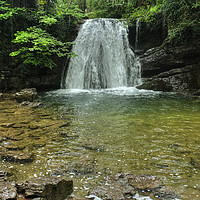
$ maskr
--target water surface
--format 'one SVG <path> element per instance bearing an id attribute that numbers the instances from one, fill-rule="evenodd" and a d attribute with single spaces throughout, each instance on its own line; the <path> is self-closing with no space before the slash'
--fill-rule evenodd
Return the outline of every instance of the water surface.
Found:
<path id="1" fill-rule="evenodd" d="M 160 177 L 166 186 L 173 188 L 182 199 L 200 199 L 200 101 L 179 94 L 171 93 L 165 93 L 141 90 L 134 88 L 113 88 L 115 89 L 97 90 L 60 90 L 49 92 L 42 96 L 42 100 L 46 103 L 46 106 L 58 113 L 63 118 L 70 118 L 72 123 L 69 127 L 63 128 L 63 132 L 71 132 L 72 139 L 66 143 L 66 138 L 61 141 L 51 143 L 52 153 L 51 165 L 57 166 L 62 165 L 67 165 L 71 159 L 78 159 L 82 156 L 88 155 L 95 159 L 94 172 L 82 175 L 82 179 L 77 179 L 79 183 L 75 190 L 79 191 L 83 190 L 87 191 L 93 182 L 97 182 L 107 174 L 121 172 L 129 172 L 137 174 L 151 174 Z M 74 171 L 72 170 L 71 177 L 76 178 Z"/>

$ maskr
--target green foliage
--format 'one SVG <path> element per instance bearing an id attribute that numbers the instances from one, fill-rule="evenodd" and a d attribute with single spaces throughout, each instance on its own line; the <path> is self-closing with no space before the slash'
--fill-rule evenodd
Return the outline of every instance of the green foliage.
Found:
<path id="1" fill-rule="evenodd" d="M 42 16 L 40 16 L 40 18 L 39 23 L 43 23 L 43 24 L 51 26 L 51 25 L 55 24 L 58 20 L 56 18 L 46 15 Z"/>
<path id="2" fill-rule="evenodd" d="M 0 20 L 7 19 L 13 16 L 14 15 L 15 15 L 19 13 L 19 11 L 23 11 L 26 9 L 22 8 L 11 8 L 9 4 L 8 4 L 4 1 L 0 1 L 0 14 L 1 12 L 0 16 Z"/>
<path id="3" fill-rule="evenodd" d="M 59 41 L 44 30 L 40 28 L 35 27 L 31 27 L 26 29 L 28 30 L 26 31 L 19 31 L 15 34 L 16 38 L 12 41 L 15 43 L 20 44 L 21 47 L 16 51 L 10 53 L 10 56 L 21 56 L 22 59 L 24 59 L 23 63 L 26 64 L 30 64 L 36 66 L 52 68 L 55 64 L 50 56 L 55 55 L 59 57 L 68 56 L 68 57 L 73 55 L 68 50 L 72 43 L 68 42 L 64 43 L 60 41 Z"/>
<path id="4" fill-rule="evenodd" d="M 167 43 L 171 45 L 179 45 L 185 43 L 190 42 L 195 39 L 200 37 L 200 29 L 199 25 L 196 24 L 200 23 L 196 20 L 187 20 L 189 21 L 184 21 L 179 24 L 176 28 L 170 29 L 169 28 Z"/>
<path id="5" fill-rule="evenodd" d="M 74 17 L 78 19 L 84 18 L 85 16 L 83 12 L 75 2 L 71 0 L 56 0 L 54 3 L 53 10 L 54 14 L 59 16 L 64 15 L 69 15 Z"/>

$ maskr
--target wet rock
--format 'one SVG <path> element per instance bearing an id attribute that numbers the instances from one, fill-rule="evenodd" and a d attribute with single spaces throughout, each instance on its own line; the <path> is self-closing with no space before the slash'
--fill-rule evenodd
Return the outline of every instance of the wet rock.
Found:
<path id="1" fill-rule="evenodd" d="M 159 188 L 162 188 L 163 186 L 163 185 L 162 181 L 158 178 L 154 176 L 150 175 L 132 175 L 130 174 L 125 177 L 126 178 L 128 179 L 128 183 L 136 189 L 136 190 L 141 191 L 151 192 Z"/>
<path id="2" fill-rule="evenodd" d="M 96 160 L 93 158 L 89 156 L 84 156 L 80 157 L 78 160 L 74 160 L 70 162 L 69 163 L 67 167 L 68 171 L 68 172 L 73 173 L 80 175 L 88 174 L 90 173 L 94 173 L 94 171 L 96 164 Z"/>
<path id="3" fill-rule="evenodd" d="M 102 152 L 104 151 L 104 149 L 103 145 L 98 145 L 88 142 L 84 142 L 86 143 L 80 143 L 81 147 L 83 147 L 85 149 L 93 151 Z"/>
<path id="4" fill-rule="evenodd" d="M 68 122 L 59 126 L 59 128 L 63 128 L 69 126 L 70 126 L 71 122 L 71 121 Z"/>
<path id="5" fill-rule="evenodd" d="M 16 151 L 25 149 L 25 146 L 21 144 L 9 143 L 7 143 L 3 145 L 4 147 L 5 148 L 7 149 L 5 150 L 12 151 Z"/>
<path id="6" fill-rule="evenodd" d="M 114 200 L 118 199 L 116 200 L 132 199 L 136 192 L 133 187 L 132 187 L 128 185 L 129 184 L 125 185 L 118 183 L 112 183 L 111 185 L 107 185 L 98 187 L 94 190 L 90 192 L 90 195 L 92 195 L 102 198 L 100 199 Z"/>
<path id="7" fill-rule="evenodd" d="M 168 200 L 177 199 L 179 198 L 178 195 L 175 194 L 175 192 L 167 188 L 163 187 L 162 188 L 158 188 L 160 189 L 154 191 L 153 193 L 155 197 L 161 200 Z"/>
<path id="8" fill-rule="evenodd" d="M 12 176 L 13 178 L 13 174 L 6 168 L 6 169 L 2 167 L 0 169 L 0 182 L 3 182 L 8 181 Z"/>
<path id="9" fill-rule="evenodd" d="M 30 181 L 20 182 L 16 184 L 16 185 L 18 193 L 24 194 L 26 198 L 36 199 L 40 199 L 41 198 L 44 200 L 63 200 L 67 198 L 73 191 L 73 182 L 74 181 L 65 179 L 54 177 L 38 177 L 40 178 L 35 178 L 28 180 Z"/>
<path id="10" fill-rule="evenodd" d="M 5 128 L 9 128 L 13 126 L 15 124 L 13 123 L 4 123 L 0 124 L 1 127 Z"/>
<path id="11" fill-rule="evenodd" d="M 15 185 L 15 183 L 13 182 L 0 182 L 0 199 L 5 200 L 15 199 L 17 195 L 17 191 Z"/>
<path id="12" fill-rule="evenodd" d="M 37 92 L 35 88 L 26 88 L 28 89 L 24 89 L 19 92 L 15 93 L 15 94 L 14 96 L 18 103 L 21 103 L 25 101 L 32 102 L 35 100 L 37 96 Z"/>
<path id="13" fill-rule="evenodd" d="M 163 185 L 162 181 L 158 178 L 154 176 L 150 175 L 136 175 L 129 173 L 117 173 L 119 174 L 107 176 L 105 184 L 103 184 L 97 187 L 89 192 L 89 195 L 93 195 L 103 199 L 112 200 L 117 200 L 134 199 L 138 199 L 135 197 L 139 195 L 136 193 L 140 193 L 144 196 L 144 194 L 150 197 L 155 196 L 152 198 L 156 197 L 156 198 L 166 200 L 171 198 L 172 199 L 177 196 L 173 191 L 166 189 Z"/>
<path id="14" fill-rule="evenodd" d="M 3 101 L 3 93 L 0 93 L 0 101 Z"/>
<path id="15" fill-rule="evenodd" d="M 40 102 L 35 102 L 23 101 L 22 104 L 21 102 L 19 106 L 21 107 L 22 106 L 28 106 L 32 108 L 37 108 L 41 106 L 43 104 Z"/>
<path id="16" fill-rule="evenodd" d="M 8 151 L 1 154 L 2 159 L 7 160 L 5 161 L 13 162 L 26 163 L 33 162 L 34 160 L 34 155 L 30 153 L 26 153 L 19 151 Z"/>

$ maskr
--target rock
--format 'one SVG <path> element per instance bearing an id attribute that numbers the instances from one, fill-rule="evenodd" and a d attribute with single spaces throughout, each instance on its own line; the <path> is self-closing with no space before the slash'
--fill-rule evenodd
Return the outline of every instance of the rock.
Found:
<path id="1" fill-rule="evenodd" d="M 13 175 L 6 167 L 6 169 L 2 167 L 0 169 L 0 182 L 4 182 L 10 180 L 10 179 Z"/>
<path id="2" fill-rule="evenodd" d="M 15 199 L 17 195 L 17 191 L 15 185 L 15 183 L 13 182 L 0 182 L 0 199 L 5 200 Z"/>
<path id="3" fill-rule="evenodd" d="M 21 107 L 24 106 L 28 106 L 32 108 L 37 108 L 41 106 L 43 104 L 40 102 L 35 102 L 23 101 L 22 104 L 21 102 L 19 106 Z"/>
<path id="4" fill-rule="evenodd" d="M 172 199 L 177 196 L 175 193 L 170 190 L 166 189 L 163 185 L 162 181 L 158 178 L 154 176 L 150 175 L 134 175 L 130 173 L 117 173 L 119 174 L 108 176 L 106 179 L 106 183 L 96 187 L 88 193 L 90 194 L 88 195 L 93 195 L 98 197 L 102 199 L 116 200 L 135 199 L 139 199 L 137 198 L 136 197 L 138 192 L 139 193 L 144 194 L 148 196 L 152 196 L 153 195 L 159 199 L 163 199 L 164 200 L 168 198 L 168 199 Z"/>
<path id="5" fill-rule="evenodd" d="M 38 199 L 42 198 L 44 200 L 65 200 L 73 191 L 73 182 L 74 181 L 65 179 L 54 177 L 41 177 L 37 178 L 34 178 L 24 182 L 20 182 L 16 184 L 17 190 L 19 194 L 24 194 L 26 198 Z"/>
<path id="6" fill-rule="evenodd" d="M 25 146 L 21 144 L 7 143 L 3 146 L 9 151 L 16 151 L 25 149 Z"/>
<path id="7" fill-rule="evenodd" d="M 3 101 L 3 93 L 0 93 L 0 101 Z"/>
<path id="8" fill-rule="evenodd" d="M 7 160 L 5 161 L 13 162 L 26 163 L 33 162 L 34 160 L 34 155 L 30 153 L 26 153 L 19 151 L 8 151 L 1 154 L 2 159 Z"/>
<path id="9" fill-rule="evenodd" d="M 163 200 L 168 200 L 177 199 L 179 198 L 178 195 L 175 194 L 175 192 L 167 188 L 163 187 L 162 188 L 158 188 L 160 189 L 154 191 L 153 193 L 156 198 Z"/>
<path id="10" fill-rule="evenodd" d="M 92 191 L 90 192 L 90 196 L 93 195 L 101 198 L 102 199 L 113 200 L 117 200 L 132 199 L 136 192 L 133 187 L 132 187 L 128 185 L 129 184 L 125 185 L 118 183 L 111 183 L 113 184 L 98 187 Z"/>
<path id="11" fill-rule="evenodd" d="M 158 188 L 162 188 L 163 187 L 163 183 L 156 177 L 151 175 L 134 175 L 128 174 L 126 178 L 128 179 L 128 183 L 132 186 L 138 191 L 142 191 L 151 192 L 158 189 Z"/>
<path id="12" fill-rule="evenodd" d="M 67 167 L 68 172 L 73 173 L 80 175 L 88 174 L 93 173 L 94 173 L 94 170 L 96 163 L 95 159 L 91 157 L 87 156 L 83 156 L 81 157 L 77 160 L 73 160 L 70 162 L 69 163 Z"/>
<path id="13" fill-rule="evenodd" d="M 1 127 L 6 128 L 10 128 L 15 124 L 13 123 L 3 123 L 1 124 L 0 125 Z"/>
<path id="14" fill-rule="evenodd" d="M 140 61 L 142 65 L 142 77 L 144 81 L 143 85 L 138 86 L 138 89 L 147 89 L 171 92 L 184 92 L 189 93 L 187 92 L 194 93 L 199 91 L 200 85 L 200 56 L 199 58 L 200 50 L 200 44 L 197 42 L 195 45 L 183 46 L 172 48 L 167 47 L 164 45 L 160 47 L 150 49 L 147 52 L 140 56 Z"/>
<path id="15" fill-rule="evenodd" d="M 21 103 L 25 101 L 32 102 L 35 100 L 37 96 L 37 92 L 35 88 L 26 88 L 28 89 L 24 89 L 19 92 L 15 93 L 15 94 L 14 96 L 18 103 Z"/>

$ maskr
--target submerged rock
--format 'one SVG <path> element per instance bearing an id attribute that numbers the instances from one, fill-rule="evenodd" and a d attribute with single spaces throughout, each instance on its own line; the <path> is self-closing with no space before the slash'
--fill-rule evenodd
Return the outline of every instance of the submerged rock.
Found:
<path id="1" fill-rule="evenodd" d="M 5 200 L 15 199 L 17 195 L 17 191 L 15 185 L 15 183 L 13 182 L 0 182 L 0 199 Z"/>
<path id="2" fill-rule="evenodd" d="M 17 191 L 15 186 L 15 182 L 10 181 L 10 180 L 13 175 L 8 169 L 0 168 L 0 199 L 5 200 L 11 199 L 15 199 L 17 194 Z"/>
<path id="3" fill-rule="evenodd" d="M 28 106 L 32 108 L 37 108 L 41 106 L 43 104 L 40 102 L 35 102 L 23 101 L 22 104 L 21 102 L 19 106 Z"/>
<path id="4" fill-rule="evenodd" d="M 65 200 L 73 191 L 73 182 L 74 181 L 65 179 L 54 177 L 38 177 L 40 178 L 35 178 L 28 180 L 30 181 L 20 182 L 16 184 L 16 185 L 18 193 L 22 195 L 23 194 L 25 198 L 35 199 L 52 200 Z"/>
<path id="5" fill-rule="evenodd" d="M 5 161 L 13 162 L 26 163 L 33 162 L 34 160 L 34 155 L 30 153 L 26 153 L 19 151 L 8 151 L 1 154 L 2 159 L 7 160 Z"/>
<path id="6" fill-rule="evenodd" d="M 73 160 L 70 162 L 69 163 L 67 167 L 68 172 L 73 173 L 80 175 L 88 174 L 93 173 L 94 173 L 95 165 L 96 167 L 96 162 L 94 158 L 89 156 L 83 156 L 78 159 L 80 160 Z"/>
<path id="7" fill-rule="evenodd" d="M 162 181 L 158 178 L 154 176 L 150 175 L 136 175 L 129 173 L 118 173 L 118 174 L 106 177 L 106 183 L 99 186 L 89 192 L 90 196 L 94 195 L 102 199 L 111 200 L 139 199 L 135 197 L 139 194 L 151 197 L 155 197 L 161 200 L 167 200 L 172 199 L 170 200 L 177 198 L 177 195 L 172 191 L 164 187 Z"/>

